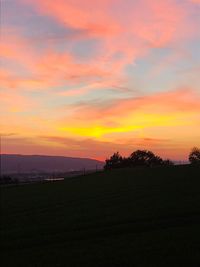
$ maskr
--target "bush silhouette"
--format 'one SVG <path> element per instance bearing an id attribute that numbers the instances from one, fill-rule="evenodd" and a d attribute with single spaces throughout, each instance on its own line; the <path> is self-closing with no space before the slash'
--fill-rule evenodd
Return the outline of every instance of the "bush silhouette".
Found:
<path id="1" fill-rule="evenodd" d="M 123 158 L 122 157 L 119 153 L 120 152 L 117 152 L 113 154 L 110 158 L 111 159 L 106 159 L 106 166 L 105 164 L 104 169 L 108 169 L 106 170 L 111 169 L 120 168 L 122 165 Z"/>
<path id="2" fill-rule="evenodd" d="M 130 161 L 132 166 L 149 166 L 162 165 L 163 160 L 158 156 L 156 156 L 153 152 L 146 150 L 138 150 L 134 152 L 130 155 Z"/>
<path id="3" fill-rule="evenodd" d="M 156 166 L 164 165 L 167 166 L 174 165 L 173 162 L 168 159 L 169 160 L 164 160 L 160 157 L 156 155 L 152 152 L 148 150 L 136 150 L 128 157 L 122 157 L 119 153 L 119 152 L 113 154 L 110 158 L 111 159 L 106 159 L 106 163 L 104 167 L 105 170 L 120 168 L 130 167 L 141 166 L 145 166 L 149 167 Z"/>
<path id="4" fill-rule="evenodd" d="M 189 155 L 189 160 L 191 164 L 200 164 L 200 149 L 196 147 L 194 147 L 191 151 Z"/>

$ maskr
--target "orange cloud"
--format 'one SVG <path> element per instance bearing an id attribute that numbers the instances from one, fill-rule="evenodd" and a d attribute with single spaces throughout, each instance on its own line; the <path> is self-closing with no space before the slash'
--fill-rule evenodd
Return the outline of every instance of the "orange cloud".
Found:
<path id="1" fill-rule="evenodd" d="M 167 139 L 171 139 L 172 143 L 183 148 L 183 143 L 188 148 L 194 144 L 198 144 L 199 142 L 198 136 L 200 133 L 200 127 L 198 122 L 200 118 L 198 114 L 200 114 L 200 95 L 195 91 L 187 89 L 182 89 L 169 92 L 151 95 L 133 99 L 127 99 L 115 101 L 103 106 L 101 105 L 95 107 L 95 105 L 84 105 L 81 107 L 70 107 L 70 115 L 59 121 L 57 121 L 57 128 L 60 136 L 67 136 L 71 138 L 87 138 L 97 140 L 100 142 L 108 142 L 116 144 L 124 144 L 125 149 L 132 141 L 133 137 L 142 141 L 138 144 L 137 148 L 147 146 L 147 137 L 151 139 Z M 156 144 L 149 141 L 149 145 L 153 148 L 158 148 Z M 191 132 L 194 127 L 196 134 Z"/>
<path id="2" fill-rule="evenodd" d="M 64 137 L 56 136 L 51 135 L 51 136 L 44 135 L 42 136 L 27 137 L 10 135 L 5 135 L 2 139 L 2 153 L 15 153 L 18 151 L 23 154 L 57 155 L 74 156 L 95 158 L 100 160 L 104 160 L 114 153 L 116 151 L 120 151 L 121 155 L 127 156 L 131 154 L 134 150 L 139 149 L 147 149 L 152 150 L 164 158 L 169 158 L 179 160 L 186 160 L 193 143 L 185 144 L 185 142 L 181 142 L 177 145 L 175 141 L 163 139 L 140 138 L 135 137 L 124 142 L 104 142 L 90 139 L 86 139 L 78 140 Z"/>
<path id="3" fill-rule="evenodd" d="M 20 94 L 14 91 L 9 91 L 1 90 L 0 96 L 1 100 L 1 109 L 0 107 L 1 113 L 3 113 L 4 114 L 9 112 L 10 113 L 26 112 L 31 111 L 37 107 L 37 103 L 36 103 L 31 99 Z M 7 119 L 9 118 L 5 118 L 5 121 L 9 120 Z M 2 121 L 4 120 L 2 117 Z M 14 115 L 10 115 L 12 116 Z"/>

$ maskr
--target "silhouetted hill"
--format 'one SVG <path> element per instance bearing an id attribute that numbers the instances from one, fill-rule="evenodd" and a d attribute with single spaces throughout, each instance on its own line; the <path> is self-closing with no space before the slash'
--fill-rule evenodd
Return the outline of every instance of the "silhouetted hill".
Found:
<path id="1" fill-rule="evenodd" d="M 1 154 L 1 173 L 15 173 L 19 172 L 23 173 L 44 171 L 47 172 L 60 171 L 58 172 L 67 171 L 76 171 L 84 169 L 89 170 L 96 169 L 96 167 L 99 169 L 103 167 L 104 163 L 93 159 L 85 158 L 78 158 L 59 156 L 50 156 L 32 155 L 28 155 L 6 154 Z"/>

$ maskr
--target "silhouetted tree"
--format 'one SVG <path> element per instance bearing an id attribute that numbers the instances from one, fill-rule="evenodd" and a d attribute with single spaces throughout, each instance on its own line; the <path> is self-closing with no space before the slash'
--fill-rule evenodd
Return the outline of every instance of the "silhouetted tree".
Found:
<path id="1" fill-rule="evenodd" d="M 104 167 L 105 170 L 118 168 L 122 167 L 122 163 L 123 159 L 121 155 L 120 156 L 119 152 L 117 152 L 113 154 L 110 158 L 111 159 L 106 159 L 106 163 Z"/>
<path id="2" fill-rule="evenodd" d="M 200 164 L 200 149 L 196 147 L 194 147 L 191 151 L 189 155 L 189 160 L 191 164 Z"/>
<path id="3" fill-rule="evenodd" d="M 169 166 L 174 165 L 174 163 L 168 159 L 166 160 L 164 160 L 160 157 L 156 155 L 152 152 L 148 150 L 136 150 L 138 151 L 134 151 L 129 157 L 122 157 L 119 153 L 119 152 L 113 154 L 110 158 L 111 159 L 106 159 L 106 163 L 104 167 L 105 170 L 120 168 L 132 167 L 139 166 L 150 166 L 148 167 L 155 166 Z"/>
<path id="4" fill-rule="evenodd" d="M 124 168 L 132 166 L 131 165 L 131 161 L 129 157 L 128 158 L 124 157 L 123 158 L 121 163 L 121 167 Z"/>
<path id="5" fill-rule="evenodd" d="M 137 150 L 131 154 L 129 158 L 130 158 L 131 166 L 151 166 L 162 165 L 163 161 L 160 157 L 155 155 L 153 152 L 146 150 Z"/>

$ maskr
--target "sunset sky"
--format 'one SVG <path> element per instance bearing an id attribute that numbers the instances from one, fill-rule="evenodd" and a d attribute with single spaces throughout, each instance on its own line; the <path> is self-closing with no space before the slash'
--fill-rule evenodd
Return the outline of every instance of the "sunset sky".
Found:
<path id="1" fill-rule="evenodd" d="M 103 160 L 117 150 L 125 157 L 137 149 L 150 149 L 164 158 L 186 160 L 192 146 L 200 146 L 200 0 L 55 0 L 1 0 L 1 36 L 0 49 L 1 59 L 0 80 L 1 88 L 0 123 L 2 139 L 2 153 L 57 155 L 94 158 Z"/>

